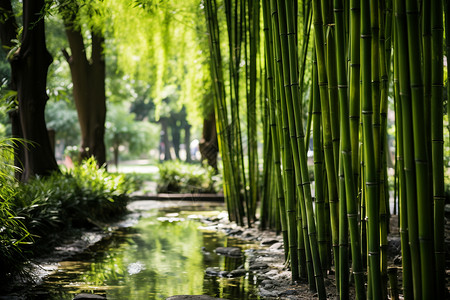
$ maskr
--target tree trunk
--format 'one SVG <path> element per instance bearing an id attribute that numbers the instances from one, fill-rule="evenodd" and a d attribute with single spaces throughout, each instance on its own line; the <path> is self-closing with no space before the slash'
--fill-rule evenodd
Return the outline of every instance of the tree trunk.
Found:
<path id="1" fill-rule="evenodd" d="M 184 137 L 184 141 L 186 153 L 186 162 L 188 162 L 188 163 L 192 161 L 190 149 L 190 129 L 191 127 L 187 122 L 184 127 L 184 131 L 185 133 Z"/>
<path id="2" fill-rule="evenodd" d="M 71 50 L 71 56 L 64 49 L 63 52 L 70 66 L 73 84 L 73 94 L 77 110 L 80 125 L 81 135 L 81 148 L 80 153 L 82 159 L 94 156 L 99 166 L 105 164 L 106 160 L 106 152 L 104 141 L 106 110 L 105 81 L 105 64 L 103 52 L 104 39 L 101 33 L 92 31 L 92 53 L 90 61 L 86 56 L 86 50 L 81 32 L 73 23 L 72 16 L 65 19 L 66 32 Z"/>
<path id="3" fill-rule="evenodd" d="M 164 161 L 172 160 L 171 159 L 170 147 L 169 140 L 168 131 L 169 125 L 168 127 L 168 122 L 167 118 L 162 118 L 160 119 L 162 134 L 162 142 L 164 146 L 164 150 L 163 148 L 164 154 Z"/>
<path id="4" fill-rule="evenodd" d="M 218 142 L 217 137 L 215 115 L 213 111 L 208 117 L 204 119 L 203 124 L 203 131 L 202 135 L 203 135 L 201 142 L 200 140 L 199 149 L 203 160 L 207 160 L 208 165 L 212 166 L 215 169 L 217 169 Z"/>
<path id="5" fill-rule="evenodd" d="M 16 38 L 17 30 L 18 27 L 16 21 L 10 0 L 0 0 L 0 8 L 4 15 L 0 24 L 0 35 L 1 43 L 6 53 L 14 46 L 12 40 Z M 14 165 L 18 168 L 15 172 L 15 178 L 20 180 L 22 172 L 20 171 L 23 167 L 23 163 L 25 160 L 24 148 L 23 144 L 19 143 L 14 146 Z M 10 118 L 12 134 L 12 138 L 22 138 L 23 136 L 20 121 L 18 110 L 17 108 L 13 108 L 8 112 Z M 17 87 L 13 77 L 11 75 L 9 86 L 10 90 L 17 91 Z"/>
<path id="6" fill-rule="evenodd" d="M 11 63 L 13 80 L 17 86 L 17 94 L 19 105 L 19 114 L 23 137 L 26 141 L 33 144 L 26 146 L 25 153 L 24 170 L 22 174 L 21 180 L 26 181 L 31 177 L 35 175 L 48 175 L 54 171 L 59 170 L 54 154 L 51 148 L 44 115 L 45 106 L 48 99 L 46 92 L 46 84 L 48 68 L 52 61 L 52 58 L 46 47 L 44 19 L 41 15 L 44 8 L 44 0 L 25 0 L 23 4 L 23 21 L 24 27 L 22 44 L 20 50 Z"/>

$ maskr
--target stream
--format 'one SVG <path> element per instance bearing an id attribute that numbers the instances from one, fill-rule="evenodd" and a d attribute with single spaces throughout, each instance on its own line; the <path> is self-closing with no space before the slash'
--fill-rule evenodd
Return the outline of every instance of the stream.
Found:
<path id="1" fill-rule="evenodd" d="M 203 295 L 231 299 L 259 299 L 255 276 L 248 272 L 243 276 L 232 278 L 225 276 L 210 276 L 208 270 L 232 271 L 246 266 L 246 260 L 252 251 L 244 251 L 259 246 L 250 242 L 230 238 L 218 231 L 208 230 L 200 221 L 201 216 L 214 218 L 225 210 L 224 205 L 219 203 L 205 203 L 181 201 L 177 203 L 150 201 L 137 201 L 130 204 L 130 213 L 124 221 L 111 227 L 110 233 L 83 251 L 62 261 L 47 265 L 43 264 L 40 268 L 50 270 L 38 285 L 28 290 L 20 299 L 72 299 L 79 293 L 99 294 L 109 299 L 163 299 L 175 295 Z M 217 247 L 240 247 L 243 254 L 239 257 L 232 257 L 215 254 Z"/>

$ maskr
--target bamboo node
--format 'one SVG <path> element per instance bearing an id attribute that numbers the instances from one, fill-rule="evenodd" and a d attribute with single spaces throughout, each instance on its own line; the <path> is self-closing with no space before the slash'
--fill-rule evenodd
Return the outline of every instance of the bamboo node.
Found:
<path id="1" fill-rule="evenodd" d="M 337 13 L 344 12 L 344 9 L 342 8 L 334 8 L 334 12 Z"/>
<path id="2" fill-rule="evenodd" d="M 366 181 L 365 184 L 367 186 L 374 186 L 378 185 L 378 182 L 372 182 Z"/>
<path id="3" fill-rule="evenodd" d="M 348 85 L 338 85 L 339 90 L 341 88 L 348 88 Z"/>
<path id="4" fill-rule="evenodd" d="M 432 142 L 440 143 L 444 144 L 444 140 L 442 139 L 432 139 Z"/>
<path id="5" fill-rule="evenodd" d="M 415 163 L 421 165 L 426 165 L 428 163 L 427 160 L 419 159 L 415 159 Z"/>
<path id="6" fill-rule="evenodd" d="M 371 110 L 362 110 L 361 113 L 364 114 L 373 114 L 373 111 Z"/>

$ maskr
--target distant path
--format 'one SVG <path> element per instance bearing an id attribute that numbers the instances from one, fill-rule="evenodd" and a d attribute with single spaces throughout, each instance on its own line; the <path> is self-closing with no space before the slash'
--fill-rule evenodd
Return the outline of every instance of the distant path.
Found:
<path id="1" fill-rule="evenodd" d="M 132 173 L 158 173 L 159 170 L 157 166 L 149 160 L 145 159 L 141 159 L 143 160 L 133 160 L 120 162 L 117 170 L 115 165 L 112 163 L 108 164 L 108 170 L 109 172 Z"/>

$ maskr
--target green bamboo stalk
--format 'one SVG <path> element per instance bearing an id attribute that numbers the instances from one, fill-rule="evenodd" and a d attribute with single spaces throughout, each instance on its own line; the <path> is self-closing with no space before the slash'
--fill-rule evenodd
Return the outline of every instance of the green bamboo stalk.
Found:
<path id="1" fill-rule="evenodd" d="M 279 123 L 283 125 L 283 129 L 282 140 L 284 145 L 283 168 L 285 173 L 286 209 L 288 225 L 289 245 L 289 252 L 292 274 L 292 281 L 294 282 L 299 279 L 299 262 L 300 260 L 300 270 L 306 270 L 306 265 L 302 263 L 302 259 L 299 260 L 297 247 L 298 242 L 297 237 L 297 227 L 295 194 L 294 179 L 294 170 L 292 158 L 291 139 L 290 141 L 286 108 L 283 100 L 285 97 L 285 90 L 283 84 L 283 75 L 284 71 L 281 59 L 281 43 L 278 32 L 279 32 L 279 12 L 275 0 L 271 0 L 271 6 L 272 23 L 274 47 L 274 59 L 276 63 L 275 75 L 276 83 L 277 109 L 280 113 L 278 114 Z"/>
<path id="2" fill-rule="evenodd" d="M 448 0 L 443 0 L 444 5 L 445 23 L 445 40 L 446 54 L 448 58 L 450 55 L 450 38 L 447 37 L 450 33 L 450 6 L 448 2 Z M 450 106 L 450 105 L 447 105 L 447 115 L 450 120 Z M 447 95 L 450 95 L 450 84 L 447 84 Z M 447 74 L 450 74 L 450 64 L 447 64 Z M 450 135 L 450 121 L 448 123 L 447 129 Z"/>
<path id="3" fill-rule="evenodd" d="M 396 0 L 395 5 L 396 32 L 398 69 L 400 103 L 401 111 L 401 125 L 403 138 L 402 142 L 404 163 L 405 190 L 404 201 L 401 195 L 401 217 L 406 209 L 407 215 L 404 221 L 408 223 L 402 225 L 403 217 L 401 220 L 402 229 L 407 230 L 408 236 L 409 248 L 411 256 L 411 268 L 413 295 L 413 299 L 420 299 L 422 294 L 421 289 L 421 271 L 417 219 L 417 207 L 414 156 L 413 138 L 411 130 L 413 125 L 412 118 L 411 95 L 410 87 L 409 68 L 408 40 L 406 18 L 406 9 L 404 1 Z"/>
<path id="4" fill-rule="evenodd" d="M 217 117 L 217 122 L 216 122 L 219 146 L 219 149 L 222 155 L 224 170 L 224 192 L 229 214 L 230 220 L 242 221 L 240 211 L 236 199 L 237 199 L 234 174 L 232 171 L 232 166 L 227 133 L 226 129 L 227 115 L 227 111 L 226 107 L 224 83 L 222 69 L 222 61 L 220 47 L 220 40 L 217 16 L 217 6 L 215 1 L 208 0 L 205 4 L 205 15 L 208 27 L 209 39 L 209 44 L 211 56 L 211 74 L 213 79 L 215 92 L 214 103 L 215 113 Z"/>
<path id="5" fill-rule="evenodd" d="M 355 185 L 355 188 L 358 192 L 359 172 L 360 167 L 359 160 L 359 137 L 360 115 L 360 4 L 360 0 L 351 0 L 350 3 L 350 82 L 349 96 L 350 106 L 350 134 L 351 140 L 352 162 L 352 167 Z"/>
<path id="6" fill-rule="evenodd" d="M 420 253 L 422 282 L 422 295 L 423 299 L 434 299 L 435 286 L 434 277 L 429 275 L 435 273 L 433 241 L 433 230 L 432 203 L 428 200 L 430 195 L 429 185 L 428 160 L 427 154 L 426 119 L 424 112 L 424 89 L 421 65 L 416 63 L 421 60 L 420 31 L 420 15 L 418 5 L 415 0 L 408 0 L 406 3 L 408 34 L 409 61 L 410 71 L 413 123 L 414 149 L 414 155 L 416 172 L 417 203 Z"/>
<path id="7" fill-rule="evenodd" d="M 258 169 L 257 134 L 256 100 L 257 90 L 257 63 L 259 36 L 260 27 L 259 26 L 260 21 L 259 14 L 260 10 L 259 1 L 255 0 L 250 0 L 248 3 L 249 35 L 249 72 L 249 91 L 247 101 L 247 118 L 248 150 L 249 187 L 250 187 L 249 209 L 248 216 L 249 220 L 253 221 L 255 218 L 256 204 L 259 198 L 258 191 L 258 179 L 259 175 Z"/>
<path id="8" fill-rule="evenodd" d="M 444 243 L 445 237 L 444 227 L 445 219 L 444 213 L 445 199 L 443 148 L 444 141 L 443 136 L 443 72 L 443 5 L 441 0 L 431 2 L 431 6 L 432 50 L 432 74 L 431 123 L 433 186 L 434 212 L 434 242 L 436 270 L 436 298 L 441 299 L 445 298 L 445 247 Z"/>
<path id="9" fill-rule="evenodd" d="M 287 36 L 288 24 L 284 3 L 282 2 L 277 2 L 279 18 L 279 25 L 278 32 L 281 46 L 280 50 L 282 55 L 280 56 L 283 67 L 283 76 L 284 96 L 281 100 L 286 108 L 286 117 L 288 121 L 288 128 L 291 141 L 291 148 L 294 167 L 295 180 L 297 187 L 298 204 L 297 211 L 297 217 L 299 256 L 301 250 L 300 243 L 304 243 L 308 281 L 313 289 L 314 280 L 310 246 L 308 236 L 306 213 L 303 195 L 303 186 L 300 184 L 301 180 L 301 175 L 299 157 L 299 142 L 304 146 L 303 135 L 300 141 L 297 140 L 301 137 L 298 133 L 299 128 L 296 120 L 300 119 L 295 117 L 297 107 L 292 102 L 293 92 L 290 77 L 294 68 L 297 72 L 296 57 L 295 55 L 295 61 L 290 60 L 290 55 Z M 291 30 L 291 36 L 295 35 L 295 30 Z M 299 91 L 295 89 L 293 91 Z"/>
<path id="10" fill-rule="evenodd" d="M 398 168 L 398 187 L 400 226 L 400 236 L 402 256 L 402 262 L 403 278 L 402 282 L 403 286 L 403 295 L 405 299 L 413 299 L 412 286 L 411 259 L 411 253 L 409 248 L 408 235 L 408 211 L 406 208 L 408 204 L 406 196 L 406 182 L 404 169 L 405 167 L 403 155 L 404 151 L 403 146 L 403 142 L 402 109 L 400 97 L 400 90 L 398 74 L 399 74 L 398 34 L 394 31 L 394 81 L 395 116 L 395 122 L 397 157 L 396 156 L 397 161 L 396 165 Z"/>
<path id="11" fill-rule="evenodd" d="M 340 219 L 348 219 L 348 224 L 350 230 L 352 261 L 352 268 L 355 279 L 355 286 L 357 299 L 364 299 L 365 297 L 363 272 L 360 251 L 360 238 L 358 225 L 357 202 L 352 166 L 352 158 L 351 139 L 349 109 L 349 105 L 346 67 L 344 35 L 345 31 L 344 10 L 344 4 L 342 0 L 334 0 L 334 9 L 336 29 L 336 42 L 337 74 L 339 91 L 340 113 L 341 151 L 342 166 L 345 180 L 345 190 L 346 194 L 341 196 L 341 200 L 346 199 L 346 207 L 340 205 L 341 208 Z M 348 298 L 348 286 L 342 285 L 340 294 L 341 298 Z M 347 239 L 346 229 L 342 229 L 340 224 L 340 231 L 343 234 L 341 244 Z M 348 273 L 347 267 L 342 266 L 343 270 Z M 346 278 L 340 279 L 345 283 Z M 350 90 L 354 89 L 353 85 Z M 344 223 L 343 226 L 348 227 Z M 344 286 L 346 290 L 343 291 Z"/>
<path id="12" fill-rule="evenodd" d="M 329 106 L 331 127 L 332 143 L 335 167 L 336 173 L 339 168 L 339 146 L 340 142 L 339 121 L 339 110 L 338 87 L 338 83 L 336 71 L 336 52 L 334 32 L 334 26 L 328 25 L 327 24 L 328 28 L 326 34 L 326 65 L 328 78 L 328 82 Z M 336 174 L 336 178 L 338 181 L 338 177 Z"/>
<path id="13" fill-rule="evenodd" d="M 379 39 L 379 45 L 380 87 L 380 147 L 379 151 L 380 155 L 379 176 L 379 183 L 380 225 L 380 242 L 381 264 L 382 289 L 384 299 L 387 297 L 388 274 L 387 273 L 387 252 L 388 242 L 387 238 L 389 225 L 389 188 L 387 180 L 387 157 L 388 153 L 387 136 L 387 118 L 389 81 L 388 69 L 390 69 L 390 56 L 390 52 L 385 50 L 390 40 L 390 23 L 392 23 L 392 17 L 390 11 L 390 1 L 382 1 L 379 11 L 380 18 L 379 19 L 380 34 Z"/>
<path id="14" fill-rule="evenodd" d="M 376 38 L 378 38 L 376 31 L 378 24 L 376 5 L 373 0 L 369 4 L 367 1 L 361 1 L 361 55 L 362 97 L 361 106 L 362 110 L 364 150 L 364 164 L 365 162 L 364 174 L 365 194 L 367 206 L 367 222 L 368 230 L 367 234 L 368 248 L 369 274 L 369 290 L 373 299 L 381 299 L 381 284 L 379 243 L 380 239 L 379 234 L 379 209 L 377 195 L 378 185 L 376 171 L 376 161 L 373 124 L 373 103 L 377 95 L 377 91 L 372 89 L 372 81 L 375 85 L 378 79 L 377 74 L 377 66 L 373 71 L 374 61 L 378 64 L 378 55 L 376 59 L 370 54 L 378 49 Z"/>
<path id="15" fill-rule="evenodd" d="M 336 173 L 334 161 L 330 117 L 327 83 L 327 78 L 324 48 L 324 39 L 322 17 L 321 6 L 319 0 L 313 0 L 313 17 L 315 44 L 318 66 L 318 75 L 322 117 L 323 141 L 323 145 L 325 160 L 325 166 L 327 171 L 328 193 L 330 208 L 330 213 L 332 237 L 332 244 L 334 257 L 339 257 L 338 226 L 338 195 Z M 335 264 L 336 270 L 338 270 L 338 261 L 336 259 Z"/>
<path id="16" fill-rule="evenodd" d="M 338 290 L 340 299 L 349 299 L 349 263 L 348 240 L 348 225 L 346 200 L 346 184 L 345 179 L 342 154 L 341 155 L 341 159 L 339 162 L 339 226 L 339 271 L 340 273 L 338 278 L 339 282 L 338 281 L 339 286 Z"/>
<path id="17" fill-rule="evenodd" d="M 274 92 L 274 64 L 272 30 L 270 18 L 270 5 L 269 0 L 263 0 L 263 18 L 264 22 L 265 44 L 267 79 L 268 86 L 270 130 L 271 132 L 274 157 L 274 168 L 276 180 L 278 207 L 279 205 L 282 233 L 283 237 L 284 249 L 289 249 L 289 243 L 287 231 L 287 222 L 285 201 L 284 197 L 283 180 L 281 172 L 281 167 L 280 154 L 281 150 L 280 143 L 279 129 L 277 125 L 276 114 L 276 102 Z M 288 251 L 285 251 L 285 259 L 287 260 Z"/>
<path id="18" fill-rule="evenodd" d="M 315 190 L 316 214 L 319 252 L 323 274 L 326 274 L 328 265 L 328 244 L 326 232 L 327 224 L 325 218 L 325 203 L 323 170 L 324 168 L 323 163 L 321 121 L 321 114 L 317 73 L 317 63 L 315 57 L 315 51 L 313 51 L 313 55 L 312 88 L 312 94 L 313 110 L 312 114 L 313 132 L 313 146 L 314 168 Z"/>

